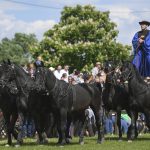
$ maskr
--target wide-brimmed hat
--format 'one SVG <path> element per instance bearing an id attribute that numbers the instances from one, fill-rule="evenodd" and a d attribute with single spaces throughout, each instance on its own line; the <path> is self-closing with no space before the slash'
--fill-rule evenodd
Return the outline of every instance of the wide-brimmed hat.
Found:
<path id="1" fill-rule="evenodd" d="M 49 70 L 54 71 L 55 71 L 55 68 L 51 67 L 49 67 Z"/>
<path id="2" fill-rule="evenodd" d="M 139 23 L 140 25 L 143 24 L 148 25 L 149 27 L 150 23 L 149 21 L 142 20 L 144 21 L 140 21 Z"/>
<path id="3" fill-rule="evenodd" d="M 100 62 L 96 62 L 96 65 L 101 65 L 101 63 Z"/>

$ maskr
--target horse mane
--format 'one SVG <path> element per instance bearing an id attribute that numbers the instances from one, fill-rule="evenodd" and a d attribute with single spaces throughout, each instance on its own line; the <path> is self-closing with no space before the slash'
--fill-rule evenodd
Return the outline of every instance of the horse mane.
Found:
<path id="1" fill-rule="evenodd" d="M 25 71 L 22 67 L 16 64 L 12 64 L 14 65 L 15 72 L 16 74 L 16 78 L 18 75 L 19 79 L 16 80 L 16 84 L 18 89 L 22 91 L 24 93 L 31 90 L 31 89 L 35 89 L 38 87 L 32 82 L 34 82 L 30 75 L 26 72 Z M 20 73 L 17 73 L 18 72 Z"/>
<path id="2" fill-rule="evenodd" d="M 29 77 L 31 76 L 26 72 L 25 71 L 20 65 L 14 64 L 17 69 L 23 72 L 23 74 L 27 75 Z"/>
<path id="3" fill-rule="evenodd" d="M 140 83 L 144 85 L 147 85 L 142 78 L 135 65 L 133 64 L 131 65 L 134 67 L 132 67 L 139 82 Z"/>

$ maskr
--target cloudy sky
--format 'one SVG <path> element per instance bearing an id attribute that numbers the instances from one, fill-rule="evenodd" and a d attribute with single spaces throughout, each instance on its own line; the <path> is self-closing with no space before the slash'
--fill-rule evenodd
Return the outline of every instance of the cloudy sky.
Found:
<path id="1" fill-rule="evenodd" d="M 78 4 L 84 5 L 89 4 L 95 6 L 97 10 L 104 11 L 108 10 L 111 12 L 110 15 L 111 20 L 117 23 L 117 27 L 119 31 L 118 41 L 124 44 L 130 44 L 134 33 L 141 29 L 138 22 L 142 20 L 146 20 L 150 21 L 150 0 L 0 0 L 0 40 L 5 37 L 12 38 L 14 33 L 18 32 L 31 33 L 35 33 L 39 40 L 41 40 L 43 36 L 43 33 L 53 26 L 54 24 L 58 23 L 60 18 L 61 12 L 64 6 L 74 6 Z"/>

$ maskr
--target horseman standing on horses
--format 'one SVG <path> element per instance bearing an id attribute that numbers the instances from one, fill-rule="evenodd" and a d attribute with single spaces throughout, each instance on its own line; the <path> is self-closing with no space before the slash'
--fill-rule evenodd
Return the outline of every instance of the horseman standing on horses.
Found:
<path id="1" fill-rule="evenodd" d="M 150 26 L 150 22 L 148 21 L 143 21 L 139 22 L 139 23 L 141 27 L 141 31 L 137 32 L 134 36 L 132 40 L 132 43 L 134 51 L 134 58 L 132 63 L 135 65 L 142 77 L 143 76 L 147 82 L 150 78 L 150 31 L 148 29 L 149 24 Z"/>

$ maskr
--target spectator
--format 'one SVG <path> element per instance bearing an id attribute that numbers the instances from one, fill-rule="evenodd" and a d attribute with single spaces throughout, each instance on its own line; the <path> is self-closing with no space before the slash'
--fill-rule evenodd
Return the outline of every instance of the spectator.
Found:
<path id="1" fill-rule="evenodd" d="M 69 76 L 68 79 L 68 83 L 73 85 L 77 84 L 72 76 Z"/>
<path id="2" fill-rule="evenodd" d="M 34 64 L 36 68 L 37 67 L 44 67 L 44 63 L 41 56 L 38 56 L 37 59 Z"/>
<path id="3" fill-rule="evenodd" d="M 81 73 L 79 73 L 77 77 L 77 83 L 84 83 L 83 74 Z"/>
<path id="4" fill-rule="evenodd" d="M 68 78 L 66 73 L 63 73 L 61 79 L 62 80 L 68 83 Z"/>
<path id="5" fill-rule="evenodd" d="M 77 79 L 80 72 L 75 69 L 74 69 L 73 73 L 71 75 L 73 79 L 77 82 Z"/>
<path id="6" fill-rule="evenodd" d="M 113 122 L 111 113 L 109 113 L 106 117 L 104 122 L 105 126 L 104 125 L 105 131 L 106 134 L 111 134 L 112 136 L 113 132 Z"/>
<path id="7" fill-rule="evenodd" d="M 87 130 L 89 134 L 89 136 L 94 136 L 95 134 L 95 116 L 93 111 L 89 105 L 88 109 L 85 110 L 85 116 L 88 118 L 86 118 L 88 122 L 86 123 L 88 123 L 87 126 Z"/>
<path id="8" fill-rule="evenodd" d="M 35 132 L 34 121 L 31 119 L 27 118 L 26 120 L 25 118 L 25 122 L 23 126 L 23 130 L 24 134 L 23 137 L 33 137 L 33 136 Z"/>
<path id="9" fill-rule="evenodd" d="M 55 71 L 55 68 L 51 67 L 49 67 L 49 70 L 53 72 Z"/>
<path id="10" fill-rule="evenodd" d="M 126 114 L 121 114 L 121 126 L 124 133 L 125 135 L 127 133 L 128 129 L 129 125 L 130 127 L 131 121 L 131 120 L 129 116 L 125 113 Z"/>
<path id="11" fill-rule="evenodd" d="M 35 70 L 34 64 L 33 63 L 29 63 L 27 66 L 27 71 L 31 77 L 32 78 L 34 78 Z"/>
<path id="12" fill-rule="evenodd" d="M 69 66 L 67 65 L 66 64 L 62 70 L 61 69 L 61 74 L 66 73 L 67 75 L 67 79 L 69 75 Z"/>
<path id="13" fill-rule="evenodd" d="M 95 66 L 92 70 L 92 74 L 95 79 L 96 76 L 99 72 L 101 68 L 101 63 L 100 62 L 96 62 Z"/>
<path id="14" fill-rule="evenodd" d="M 62 76 L 62 71 L 61 73 L 62 67 L 61 65 L 58 65 L 56 70 L 54 72 L 55 77 L 60 80 Z"/>

